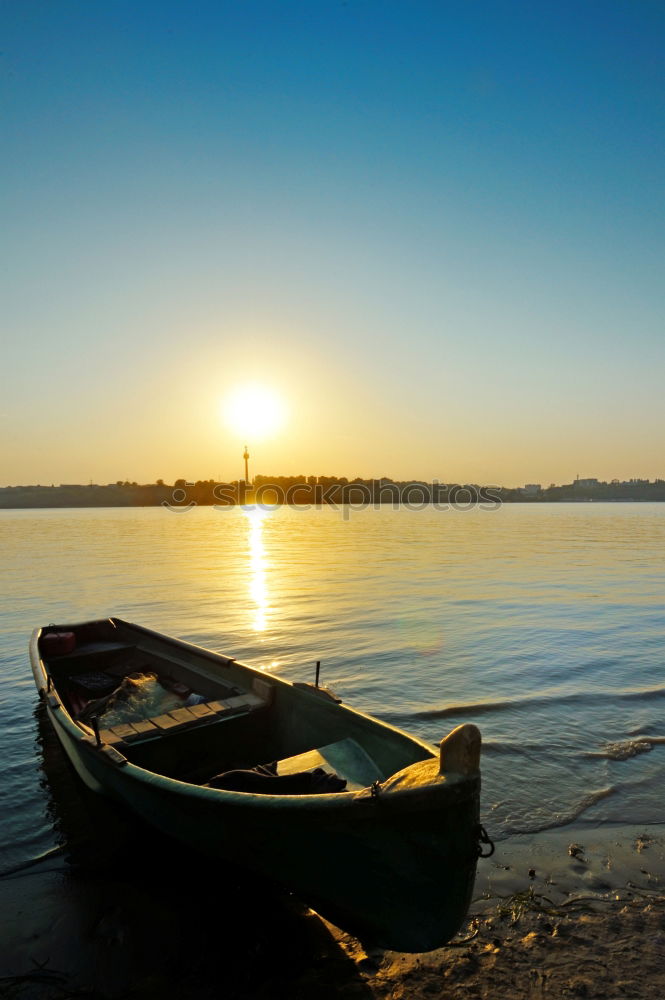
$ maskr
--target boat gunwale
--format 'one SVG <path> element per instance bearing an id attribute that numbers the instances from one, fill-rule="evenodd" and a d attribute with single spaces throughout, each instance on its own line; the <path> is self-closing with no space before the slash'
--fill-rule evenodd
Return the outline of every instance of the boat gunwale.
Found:
<path id="1" fill-rule="evenodd" d="M 123 761 L 115 761 L 104 757 L 103 746 L 98 748 L 92 739 L 84 735 L 80 745 L 88 747 L 104 765 L 113 769 L 122 770 L 127 777 L 142 784 L 150 785 L 166 792 L 183 794 L 188 798 L 222 803 L 254 810 L 271 810 L 282 807 L 300 811 L 331 810 L 358 808 L 370 804 L 378 809 L 390 803 L 397 805 L 403 803 L 412 806 L 419 800 L 429 800 L 435 797 L 451 797 L 457 794 L 463 786 L 467 786 L 472 794 L 480 777 L 480 772 L 469 776 L 446 775 L 446 782 L 403 789 L 382 791 L 373 796 L 370 786 L 357 792 L 338 792 L 319 794 L 287 795 L 234 791 L 185 782 L 141 767 L 117 752 Z M 62 725 L 51 715 L 53 723 Z M 76 724 L 67 719 L 71 726 L 76 728 Z"/>

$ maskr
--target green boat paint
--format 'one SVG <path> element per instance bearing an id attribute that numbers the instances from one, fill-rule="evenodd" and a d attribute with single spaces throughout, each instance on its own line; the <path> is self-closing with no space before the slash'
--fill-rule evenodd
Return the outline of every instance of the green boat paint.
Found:
<path id="1" fill-rule="evenodd" d="M 288 888 L 330 921 L 370 943 L 401 951 L 427 951 L 443 945 L 457 933 L 468 911 L 479 853 L 480 733 L 473 725 L 459 726 L 436 748 L 392 726 L 346 706 L 326 688 L 289 681 L 245 665 L 228 657 L 117 618 L 35 629 L 29 646 L 35 681 L 59 740 L 80 778 L 90 789 L 123 803 L 163 833 L 212 858 L 244 866 Z M 204 706 L 105 730 L 102 715 L 94 726 L 77 721 L 67 693 L 71 678 L 91 670 L 108 670 L 118 677 L 145 669 L 202 693 Z M 354 790 L 323 794 L 279 795 L 229 791 L 207 787 L 205 782 L 222 771 L 278 761 L 293 770 L 301 756 L 303 768 L 327 760 Z M 74 632 L 76 649 L 59 655 L 42 653 L 43 636 L 57 632 Z"/>

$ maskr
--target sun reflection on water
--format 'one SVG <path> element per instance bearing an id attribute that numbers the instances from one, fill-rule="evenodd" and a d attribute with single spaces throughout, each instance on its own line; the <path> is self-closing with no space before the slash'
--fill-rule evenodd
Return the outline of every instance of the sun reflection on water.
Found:
<path id="1" fill-rule="evenodd" d="M 250 562 L 249 591 L 250 597 L 254 604 L 254 615 L 252 626 L 255 632 L 264 632 L 267 627 L 267 617 L 270 610 L 269 606 L 266 576 L 267 563 L 263 540 L 263 522 L 268 512 L 260 507 L 248 506 L 243 509 L 244 515 L 248 518 L 249 532 L 248 538 Z"/>

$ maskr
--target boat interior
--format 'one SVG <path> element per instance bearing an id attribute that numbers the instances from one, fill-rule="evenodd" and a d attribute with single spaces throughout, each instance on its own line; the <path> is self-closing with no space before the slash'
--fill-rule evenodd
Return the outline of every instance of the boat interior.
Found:
<path id="1" fill-rule="evenodd" d="M 206 784 L 215 776 L 233 770 L 246 770 L 277 761 L 277 775 L 289 775 L 318 768 L 345 779 L 347 792 L 363 789 L 420 760 L 428 759 L 428 749 L 408 736 L 343 707 L 331 694 L 312 685 L 292 685 L 221 656 L 113 618 L 82 625 L 52 626 L 41 631 L 38 642 L 39 655 L 47 676 L 47 694 L 58 699 L 76 724 L 88 735 L 97 734 L 100 742 L 113 747 L 130 762 L 148 770 L 189 783 Z"/>

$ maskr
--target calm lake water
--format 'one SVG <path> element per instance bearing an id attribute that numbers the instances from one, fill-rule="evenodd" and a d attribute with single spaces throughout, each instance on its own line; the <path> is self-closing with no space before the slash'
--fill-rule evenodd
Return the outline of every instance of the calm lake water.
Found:
<path id="1" fill-rule="evenodd" d="M 41 856 L 61 842 L 44 768 L 35 710 L 37 699 L 26 648 L 33 626 L 117 615 L 226 653 L 294 680 L 313 679 L 315 660 L 322 660 L 322 682 L 336 689 L 346 702 L 435 742 L 460 721 L 475 721 L 484 733 L 482 819 L 493 837 L 550 829 L 579 818 L 594 824 L 627 821 L 639 824 L 664 822 L 665 710 L 665 504 L 507 505 L 496 511 L 364 511 L 344 519 L 339 511 L 279 509 L 269 513 L 202 508 L 176 513 L 160 508 L 20 511 L 0 511 L 5 601 L 2 628 L 0 735 L 3 766 L 0 872 Z"/>

